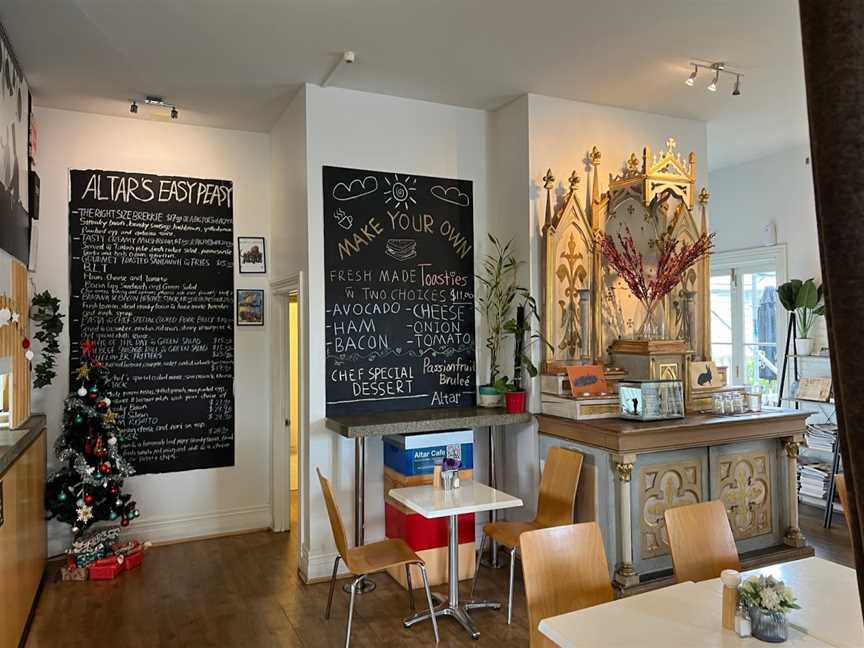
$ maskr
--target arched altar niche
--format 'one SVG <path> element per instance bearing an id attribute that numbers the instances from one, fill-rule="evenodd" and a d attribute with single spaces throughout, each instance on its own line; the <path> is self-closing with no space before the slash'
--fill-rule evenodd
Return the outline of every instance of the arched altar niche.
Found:
<path id="1" fill-rule="evenodd" d="M 602 193 L 599 184 L 600 151 L 595 147 L 589 155 L 592 171 L 589 176 L 591 198 L 587 210 L 581 206 L 577 189 L 579 180 L 574 171 L 570 178 L 570 188 L 557 208 L 553 207 L 551 191 L 555 183 L 551 169 L 543 179 L 547 193 L 546 216 L 543 228 L 544 248 L 544 329 L 552 348 L 546 350 L 545 371 L 552 374 L 566 364 L 608 363 L 610 348 L 618 341 L 634 340 L 644 317 L 641 306 L 615 272 L 602 262 L 596 242 L 601 232 L 616 236 L 630 232 L 649 272 L 657 263 L 656 239 L 667 228 L 677 239 L 691 243 L 707 230 L 708 192 L 704 189 L 697 195 L 695 188 L 696 160 L 692 151 L 685 159 L 676 149 L 676 141 L 669 137 L 664 150 L 654 153 L 646 145 L 640 158 L 634 153 L 624 162 L 618 175 L 609 174 L 608 189 Z M 700 261 L 687 272 L 681 283 L 664 301 L 657 314 L 660 341 L 679 341 L 689 357 L 710 360 L 709 262 L 707 258 Z"/>

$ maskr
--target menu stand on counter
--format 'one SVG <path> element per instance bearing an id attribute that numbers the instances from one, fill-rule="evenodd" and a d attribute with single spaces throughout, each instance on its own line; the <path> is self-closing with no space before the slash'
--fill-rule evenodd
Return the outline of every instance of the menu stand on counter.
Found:
<path id="1" fill-rule="evenodd" d="M 355 447 L 354 502 L 354 546 L 363 546 L 365 539 L 365 485 L 366 439 L 370 437 L 380 437 L 398 434 L 408 434 L 438 432 L 460 429 L 489 427 L 490 433 L 489 486 L 497 488 L 495 457 L 496 433 L 506 425 L 531 422 L 531 413 L 509 414 L 502 408 L 462 408 L 410 410 L 327 418 L 326 423 L 327 428 L 346 438 L 354 440 Z M 357 593 L 365 593 L 373 590 L 376 584 L 369 578 L 365 578 Z M 492 564 L 497 565 L 497 547 L 493 544 Z M 497 517 L 493 511 L 490 516 L 490 521 L 495 521 Z"/>

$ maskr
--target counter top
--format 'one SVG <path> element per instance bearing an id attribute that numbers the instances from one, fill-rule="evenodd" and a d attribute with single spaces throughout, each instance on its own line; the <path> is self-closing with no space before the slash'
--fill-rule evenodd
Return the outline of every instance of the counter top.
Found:
<path id="1" fill-rule="evenodd" d="M 20 428 L 0 430 L 0 478 L 30 446 L 36 439 L 41 431 L 46 428 L 46 417 L 42 414 L 33 414 Z"/>
<path id="2" fill-rule="evenodd" d="M 509 414 L 502 408 L 476 408 L 456 408 L 411 410 L 329 418 L 325 419 L 327 428 L 347 438 L 369 437 L 417 433 L 524 423 L 531 421 L 532 413 Z"/>
<path id="3" fill-rule="evenodd" d="M 779 408 L 765 408 L 762 412 L 731 415 L 695 414 L 678 419 L 643 422 L 613 418 L 608 419 L 576 420 L 538 414 L 539 432 L 618 452 L 643 452 L 710 445 L 762 438 L 791 437 L 802 434 L 806 429 L 805 419 L 813 413 L 799 410 Z"/>

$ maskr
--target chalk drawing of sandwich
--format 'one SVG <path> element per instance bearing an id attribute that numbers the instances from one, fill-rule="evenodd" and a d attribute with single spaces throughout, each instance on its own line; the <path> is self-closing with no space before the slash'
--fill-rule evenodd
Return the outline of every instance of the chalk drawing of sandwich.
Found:
<path id="1" fill-rule="evenodd" d="M 412 239 L 390 239 L 386 242 L 385 251 L 388 255 L 397 260 L 401 261 L 405 261 L 410 259 L 416 257 L 417 253 L 416 248 L 416 241 Z"/>

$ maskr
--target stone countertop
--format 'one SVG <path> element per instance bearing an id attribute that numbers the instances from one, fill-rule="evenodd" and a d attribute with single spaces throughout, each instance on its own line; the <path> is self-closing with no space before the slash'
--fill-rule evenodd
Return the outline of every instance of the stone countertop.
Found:
<path id="1" fill-rule="evenodd" d="M 14 463 L 30 446 L 36 440 L 38 436 L 46 427 L 46 417 L 42 414 L 33 414 L 21 427 L 13 429 L 0 429 L 0 479 Z"/>
<path id="2" fill-rule="evenodd" d="M 347 438 L 369 437 L 442 431 L 458 429 L 505 425 L 531 422 L 532 413 L 509 414 L 502 408 L 476 408 L 427 409 L 377 413 L 351 416 L 327 418 L 326 423 L 327 428 Z"/>

